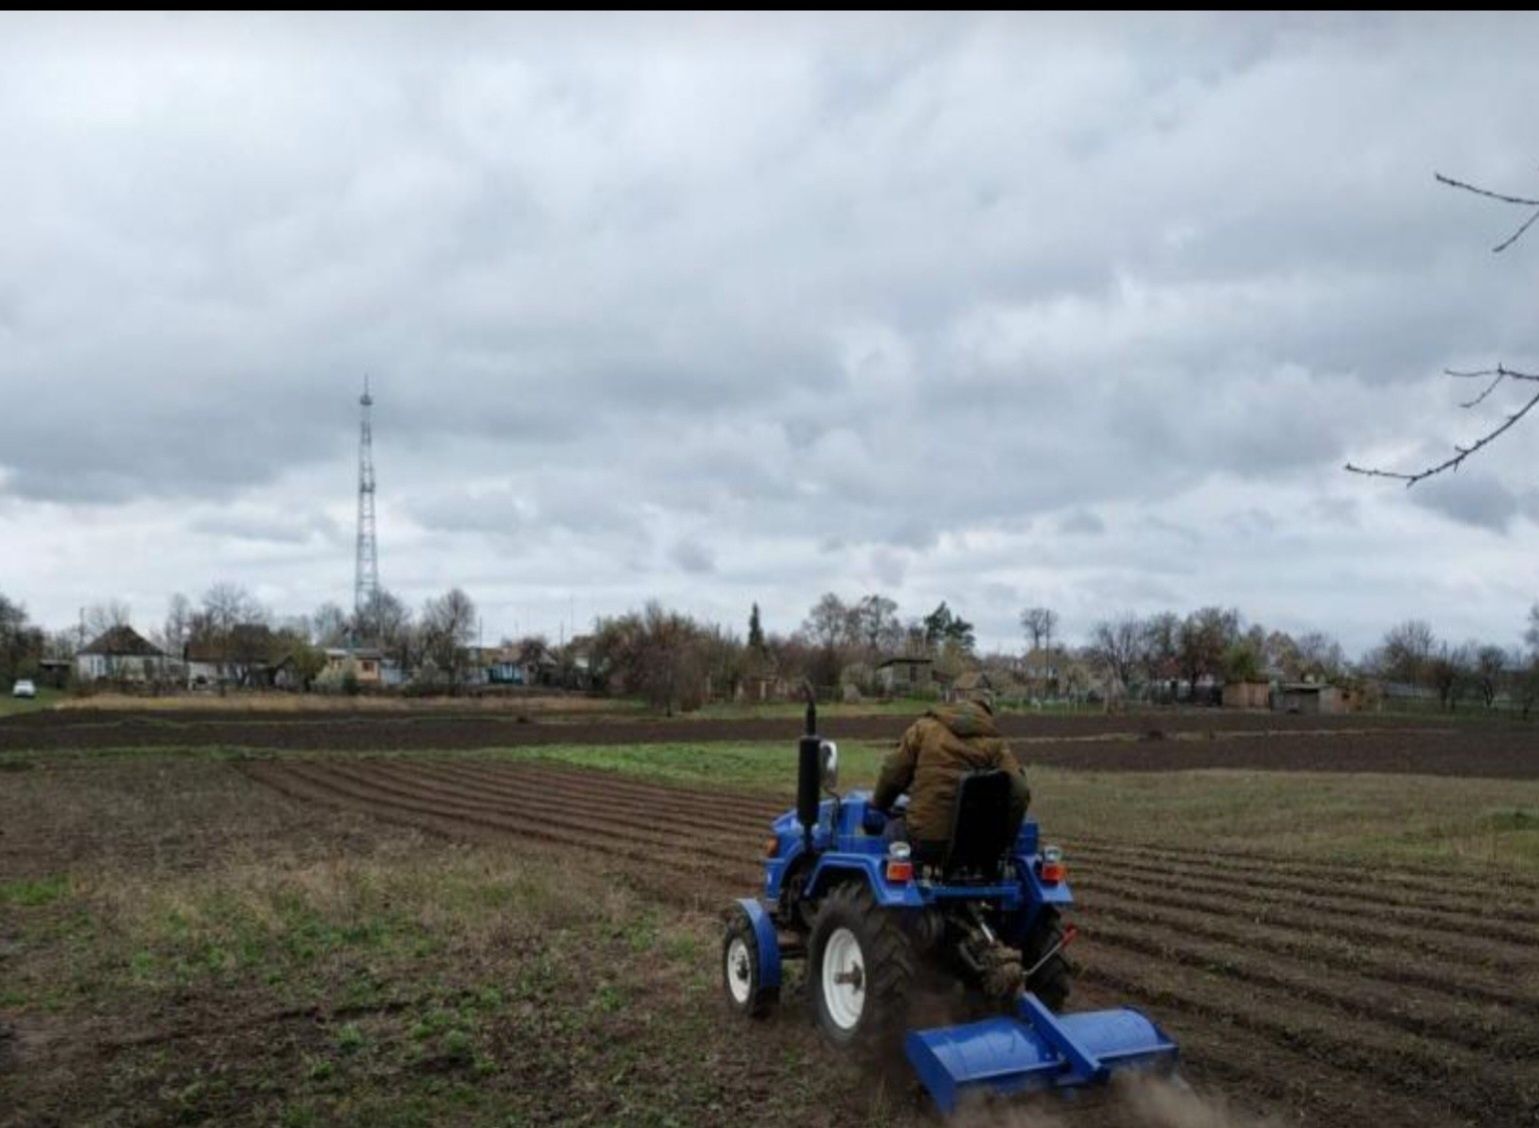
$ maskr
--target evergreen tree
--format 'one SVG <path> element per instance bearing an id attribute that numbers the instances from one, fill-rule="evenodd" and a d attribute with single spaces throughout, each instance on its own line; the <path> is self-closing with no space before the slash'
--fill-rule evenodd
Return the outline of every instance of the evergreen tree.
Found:
<path id="1" fill-rule="evenodd" d="M 755 651 L 763 651 L 765 643 L 761 622 L 759 605 L 755 602 L 752 607 L 748 631 L 748 646 Z"/>

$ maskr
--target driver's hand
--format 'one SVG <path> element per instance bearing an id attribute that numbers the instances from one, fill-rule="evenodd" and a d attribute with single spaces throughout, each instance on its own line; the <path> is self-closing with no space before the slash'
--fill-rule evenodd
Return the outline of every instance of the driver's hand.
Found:
<path id="1" fill-rule="evenodd" d="M 883 811 L 868 804 L 865 809 L 863 817 L 863 828 L 868 834 L 875 835 L 882 833 L 888 820 L 888 815 Z"/>

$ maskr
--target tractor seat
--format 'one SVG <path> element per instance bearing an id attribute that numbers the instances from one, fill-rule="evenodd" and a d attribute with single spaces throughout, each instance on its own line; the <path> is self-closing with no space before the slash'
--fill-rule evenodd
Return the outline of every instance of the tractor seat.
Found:
<path id="1" fill-rule="evenodd" d="M 958 788 L 953 815 L 952 834 L 940 866 L 942 882 L 946 884 L 991 883 L 1000 880 L 1005 860 L 1020 828 L 1021 815 L 1012 815 L 1012 790 L 1010 774 L 1003 770 L 971 771 L 962 777 Z"/>

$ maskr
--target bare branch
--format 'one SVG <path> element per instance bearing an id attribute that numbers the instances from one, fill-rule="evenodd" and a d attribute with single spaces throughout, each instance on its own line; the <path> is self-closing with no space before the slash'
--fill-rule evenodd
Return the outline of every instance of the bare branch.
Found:
<path id="1" fill-rule="evenodd" d="M 1498 367 L 1479 370 L 1462 370 L 1444 369 L 1445 374 L 1453 378 L 1466 379 L 1478 379 L 1497 376 L 1517 381 L 1539 382 L 1539 374 L 1525 372 L 1509 368 L 1499 363 Z"/>
<path id="2" fill-rule="evenodd" d="M 1415 473 L 1394 472 L 1360 467 L 1348 462 L 1346 471 L 1366 476 L 1390 478 L 1405 482 L 1408 488 L 1425 479 L 1448 470 L 1457 470 L 1467 457 L 1483 448 L 1513 426 L 1539 404 L 1539 393 L 1535 393 L 1524 405 L 1505 419 L 1501 424 L 1469 446 L 1455 446 L 1456 454 L 1439 464 Z"/>
<path id="3" fill-rule="evenodd" d="M 1476 406 L 1485 400 L 1505 379 L 1505 374 L 1499 371 L 1494 376 L 1489 385 L 1477 396 L 1472 400 L 1460 404 L 1461 408 L 1467 409 Z"/>
<path id="4" fill-rule="evenodd" d="M 1539 199 L 1512 196 L 1487 190 L 1434 172 L 1435 178 L 1443 184 L 1502 202 L 1539 209 Z M 1507 238 L 1492 248 L 1493 253 L 1500 253 L 1514 244 L 1539 218 L 1538 209 Z"/>
<path id="5" fill-rule="evenodd" d="M 1500 201 L 1522 206 L 1539 207 L 1539 199 L 1535 199 L 1511 196 L 1490 191 L 1446 176 L 1435 172 L 1435 178 L 1440 182 L 1446 185 Z"/>
<path id="6" fill-rule="evenodd" d="M 1539 218 L 1539 210 L 1536 210 L 1523 224 L 1518 227 L 1514 233 L 1505 240 L 1493 247 L 1493 253 L 1501 253 L 1517 241 Z"/>

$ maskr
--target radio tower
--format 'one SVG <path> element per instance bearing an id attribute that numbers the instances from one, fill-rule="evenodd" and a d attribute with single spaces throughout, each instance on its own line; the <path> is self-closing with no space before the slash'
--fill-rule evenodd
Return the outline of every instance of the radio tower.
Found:
<path id="1" fill-rule="evenodd" d="M 374 495 L 375 485 L 372 452 L 371 408 L 373 403 L 366 375 L 364 391 L 359 400 L 361 407 L 355 587 L 355 624 L 363 625 L 365 611 L 374 605 L 379 589 Z"/>

